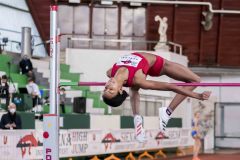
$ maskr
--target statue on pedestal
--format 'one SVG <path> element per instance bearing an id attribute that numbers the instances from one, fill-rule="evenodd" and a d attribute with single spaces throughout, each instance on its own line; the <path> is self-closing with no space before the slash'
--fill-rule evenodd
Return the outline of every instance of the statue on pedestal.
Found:
<path id="1" fill-rule="evenodd" d="M 159 41 L 155 47 L 154 48 L 155 50 L 159 50 L 161 49 L 165 50 L 169 50 L 169 46 L 167 44 L 167 35 L 166 33 L 168 28 L 167 19 L 168 21 L 167 17 L 165 17 L 161 18 L 158 14 L 156 17 L 155 15 L 155 19 L 156 23 L 158 21 L 160 22 L 158 30 L 159 36 L 160 34 Z"/>

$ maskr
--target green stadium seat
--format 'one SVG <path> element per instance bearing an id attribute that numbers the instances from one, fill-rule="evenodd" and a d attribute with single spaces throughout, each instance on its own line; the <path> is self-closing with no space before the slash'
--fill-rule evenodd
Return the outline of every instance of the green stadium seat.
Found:
<path id="1" fill-rule="evenodd" d="M 70 80 L 73 82 L 79 82 L 80 78 L 80 74 L 78 73 L 73 73 L 61 72 L 60 77 L 61 79 L 65 79 Z"/>
<path id="2" fill-rule="evenodd" d="M 66 64 L 60 64 L 60 71 L 63 72 L 69 73 L 70 71 L 70 66 Z"/>

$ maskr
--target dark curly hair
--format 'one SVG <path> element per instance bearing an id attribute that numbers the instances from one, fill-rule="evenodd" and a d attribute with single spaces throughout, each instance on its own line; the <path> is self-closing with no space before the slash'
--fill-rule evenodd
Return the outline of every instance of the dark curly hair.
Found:
<path id="1" fill-rule="evenodd" d="M 107 97 L 102 96 L 104 102 L 108 105 L 113 107 L 117 107 L 121 105 L 128 96 L 128 94 L 124 89 L 121 95 L 119 92 L 115 97 L 114 97 L 110 99 L 106 98 Z"/>

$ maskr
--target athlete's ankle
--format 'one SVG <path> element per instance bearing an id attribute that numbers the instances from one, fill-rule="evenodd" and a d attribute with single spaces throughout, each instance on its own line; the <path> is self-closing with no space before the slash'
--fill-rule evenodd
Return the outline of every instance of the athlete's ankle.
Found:
<path id="1" fill-rule="evenodd" d="M 170 117 L 173 112 L 174 111 L 170 108 L 172 107 L 167 107 L 166 110 L 167 115 Z"/>
<path id="2" fill-rule="evenodd" d="M 162 116 L 163 119 L 170 119 L 172 112 L 172 110 L 168 107 L 161 107 L 163 108 L 159 108 L 159 113 L 160 111 L 162 112 L 158 115 L 161 116 Z"/>

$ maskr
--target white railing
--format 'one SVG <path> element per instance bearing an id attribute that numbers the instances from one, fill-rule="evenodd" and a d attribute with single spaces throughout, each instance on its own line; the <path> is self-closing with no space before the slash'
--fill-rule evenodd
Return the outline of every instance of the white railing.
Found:
<path id="1" fill-rule="evenodd" d="M 182 55 L 182 45 L 172 42 L 169 41 L 166 43 L 173 46 L 173 49 L 174 53 L 178 53 L 177 51 L 177 47 L 179 50 L 179 54 Z"/>
<path id="2" fill-rule="evenodd" d="M 94 48 L 93 47 L 92 43 L 95 42 L 108 42 L 125 43 L 130 43 L 130 50 L 133 50 L 133 44 L 135 43 L 152 44 L 156 44 L 160 42 L 156 41 L 152 41 L 140 40 L 122 39 L 98 39 L 84 38 L 68 37 L 68 41 L 82 41 L 89 42 L 90 44 L 90 48 Z M 173 52 L 176 53 L 180 53 L 178 54 L 182 55 L 182 45 L 181 45 L 173 42 L 167 41 L 169 42 L 162 42 L 165 43 L 173 47 Z M 72 43 L 68 42 L 68 48 L 71 48 L 70 44 Z"/>

